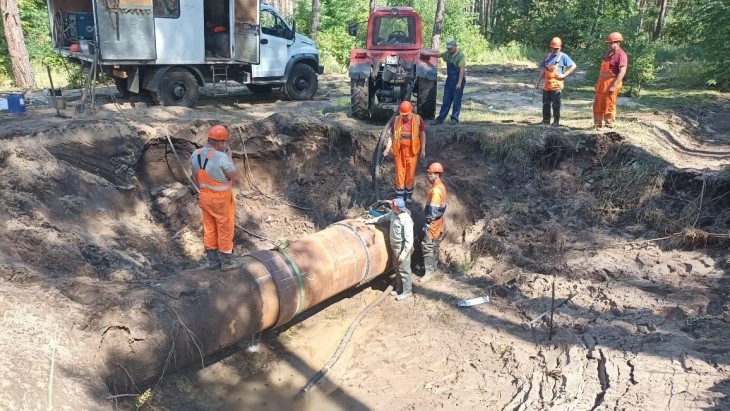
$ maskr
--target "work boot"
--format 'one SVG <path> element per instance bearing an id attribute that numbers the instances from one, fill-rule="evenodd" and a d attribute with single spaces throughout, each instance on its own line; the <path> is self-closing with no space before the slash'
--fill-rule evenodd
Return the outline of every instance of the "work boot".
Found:
<path id="1" fill-rule="evenodd" d="M 242 262 L 238 261 L 233 258 L 233 252 L 229 253 L 220 253 L 221 261 L 221 268 L 220 266 L 221 271 L 228 271 L 236 269 L 242 267 Z"/>
<path id="2" fill-rule="evenodd" d="M 221 268 L 221 260 L 219 256 L 218 250 L 214 249 L 207 249 L 205 250 L 207 265 L 208 270 L 217 270 Z"/>
<path id="3" fill-rule="evenodd" d="M 421 283 L 425 283 L 435 278 L 436 276 L 435 272 L 433 271 L 426 271 L 425 275 L 422 277 L 421 278 L 419 282 Z"/>
<path id="4" fill-rule="evenodd" d="M 412 199 L 412 192 L 406 192 L 405 195 L 405 203 L 408 204 L 412 204 L 413 200 Z"/>
<path id="5" fill-rule="evenodd" d="M 437 119 L 433 121 L 429 124 L 432 125 L 439 125 L 443 124 L 443 120 L 439 120 Z"/>
<path id="6" fill-rule="evenodd" d="M 605 127 L 609 128 L 610 129 L 614 128 L 614 125 L 613 120 L 605 120 Z"/>
<path id="7" fill-rule="evenodd" d="M 400 294 L 397 294 L 395 299 L 397 300 L 395 301 L 400 301 L 408 298 L 412 296 L 413 295 L 411 291 L 407 292 L 404 292 Z"/>
<path id="8" fill-rule="evenodd" d="M 558 121 L 554 121 L 552 124 L 552 127 L 559 127 L 560 125 Z"/>

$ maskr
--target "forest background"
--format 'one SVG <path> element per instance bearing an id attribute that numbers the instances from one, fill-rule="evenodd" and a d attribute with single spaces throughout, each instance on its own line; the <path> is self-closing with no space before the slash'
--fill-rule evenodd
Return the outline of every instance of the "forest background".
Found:
<path id="1" fill-rule="evenodd" d="M 426 47 L 441 48 L 446 38 L 455 38 L 468 58 L 469 64 L 506 64 L 524 62 L 539 62 L 548 51 L 547 45 L 553 36 L 563 38 L 564 49 L 592 79 L 596 76 L 600 58 L 606 50 L 605 38 L 611 32 L 620 31 L 625 39 L 624 47 L 629 54 L 631 63 L 626 82 L 628 92 L 638 95 L 642 87 L 659 83 L 676 88 L 699 88 L 727 90 L 730 86 L 730 8 L 728 0 L 564 0 L 559 2 L 543 0 L 275 0 L 270 2 L 291 21 L 296 20 L 297 31 L 316 39 L 326 73 L 346 73 L 350 50 L 363 45 L 365 29 L 360 29 L 358 39 L 348 36 L 347 27 L 350 22 L 362 23 L 361 28 L 365 27 L 369 10 L 374 7 L 409 6 L 418 10 L 424 22 L 423 37 Z M 34 89 L 46 87 L 45 65 L 50 65 L 62 86 L 78 87 L 82 79 L 77 66 L 68 64 L 51 49 L 47 4 L 45 0 L 0 0 L 4 36 L 0 37 L 0 89 Z M 21 79 L 13 70 L 12 58 L 19 54 L 26 54 L 31 74 Z M 25 48 L 13 46 L 12 37 L 21 34 Z M 18 14 L 22 34 L 13 29 Z"/>

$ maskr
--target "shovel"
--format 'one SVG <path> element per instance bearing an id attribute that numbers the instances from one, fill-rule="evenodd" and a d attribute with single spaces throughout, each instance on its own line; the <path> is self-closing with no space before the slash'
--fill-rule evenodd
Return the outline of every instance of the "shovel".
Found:
<path id="1" fill-rule="evenodd" d="M 53 103 L 56 110 L 56 116 L 60 118 L 70 118 L 70 117 L 61 113 L 60 112 L 56 98 L 55 88 L 53 84 L 50 66 L 46 65 L 48 75 L 51 88 L 50 92 L 52 97 Z"/>

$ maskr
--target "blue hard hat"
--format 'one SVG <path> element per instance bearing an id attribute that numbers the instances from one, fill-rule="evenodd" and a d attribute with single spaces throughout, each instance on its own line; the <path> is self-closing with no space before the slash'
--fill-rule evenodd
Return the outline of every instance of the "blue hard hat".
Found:
<path id="1" fill-rule="evenodd" d="M 392 206 L 394 206 L 398 208 L 403 212 L 407 212 L 407 210 L 405 202 L 403 198 L 399 197 L 393 199 L 391 205 Z"/>

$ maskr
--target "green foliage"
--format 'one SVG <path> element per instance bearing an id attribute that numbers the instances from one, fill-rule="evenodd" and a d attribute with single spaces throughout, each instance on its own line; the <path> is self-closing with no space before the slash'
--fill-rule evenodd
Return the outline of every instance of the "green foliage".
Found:
<path id="1" fill-rule="evenodd" d="M 317 44 L 321 54 L 321 59 L 326 60 L 332 57 L 339 65 L 346 66 L 349 62 L 350 52 L 356 45 L 356 40 L 348 35 L 346 28 L 331 27 L 318 33 L 317 38 Z"/>
<path id="2" fill-rule="evenodd" d="M 730 5 L 725 1 L 712 1 L 700 9 L 698 14 L 694 16 L 700 29 L 698 30 L 699 42 L 704 49 L 708 50 L 707 57 L 711 74 L 714 78 L 707 79 L 721 88 L 730 88 L 730 70 L 727 69 L 730 65 L 730 32 Z"/>

